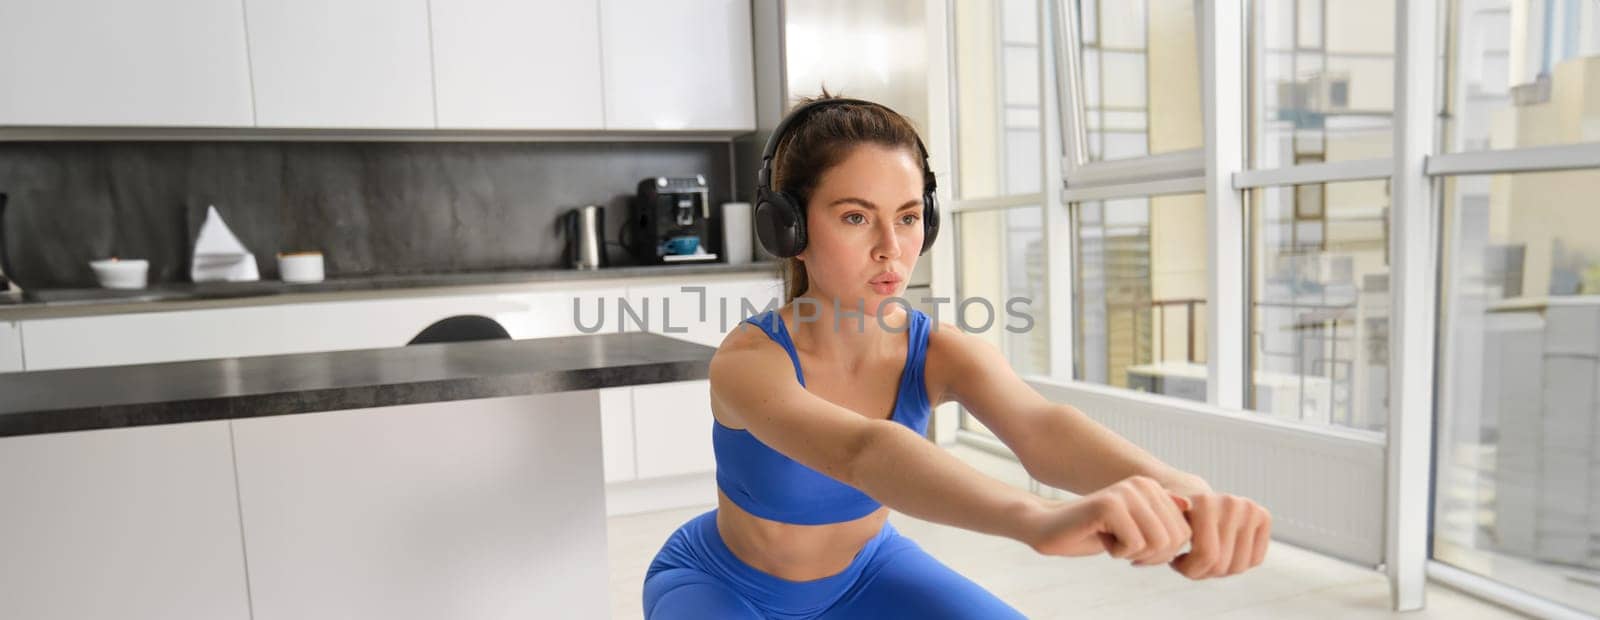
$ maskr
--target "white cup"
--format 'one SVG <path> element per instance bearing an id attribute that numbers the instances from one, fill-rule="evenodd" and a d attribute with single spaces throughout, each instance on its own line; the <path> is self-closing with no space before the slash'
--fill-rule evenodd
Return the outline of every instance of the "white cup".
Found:
<path id="1" fill-rule="evenodd" d="M 135 259 L 123 260 L 114 257 L 107 259 L 91 261 L 90 265 L 102 287 L 113 289 L 141 289 L 147 287 L 148 261 L 144 259 Z"/>
<path id="2" fill-rule="evenodd" d="M 285 283 L 306 283 L 319 282 L 324 279 L 324 266 L 323 255 L 319 252 L 304 252 L 282 253 L 277 254 L 280 277 Z"/>

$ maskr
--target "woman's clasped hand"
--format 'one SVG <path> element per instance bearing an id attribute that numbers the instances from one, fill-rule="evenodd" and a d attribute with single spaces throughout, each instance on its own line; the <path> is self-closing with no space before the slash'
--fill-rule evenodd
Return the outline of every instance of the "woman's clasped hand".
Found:
<path id="1" fill-rule="evenodd" d="M 1270 540 L 1271 517 L 1267 510 L 1247 498 L 1208 491 L 1189 493 L 1175 491 L 1146 476 L 1132 476 L 1073 501 L 1043 503 L 1029 517 L 1030 546 L 1042 555 L 1087 556 L 1104 552 L 1116 558 L 1129 560 L 1135 566 L 1166 564 L 1191 580 L 1236 575 L 1262 563 Z"/>

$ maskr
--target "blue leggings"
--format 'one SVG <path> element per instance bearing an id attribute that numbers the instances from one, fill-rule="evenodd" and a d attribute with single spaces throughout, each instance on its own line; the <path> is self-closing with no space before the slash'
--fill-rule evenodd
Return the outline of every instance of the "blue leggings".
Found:
<path id="1" fill-rule="evenodd" d="M 643 602 L 645 617 L 650 620 L 749 618 L 809 619 L 884 618 L 979 618 L 987 620 L 1025 617 L 1008 604 L 927 554 L 921 547 L 888 524 L 863 547 L 849 566 L 838 574 L 809 581 L 789 581 L 761 571 L 734 556 L 720 537 L 714 509 L 691 519 L 671 535 L 651 563 L 644 581 Z"/>

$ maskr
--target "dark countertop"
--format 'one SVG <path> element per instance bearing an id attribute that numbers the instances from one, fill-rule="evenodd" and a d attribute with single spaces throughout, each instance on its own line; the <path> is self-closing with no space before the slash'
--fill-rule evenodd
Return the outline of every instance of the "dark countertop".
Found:
<path id="1" fill-rule="evenodd" d="M 164 283 L 137 290 L 119 290 L 98 288 L 28 290 L 20 300 L 0 294 L 0 320 L 158 311 L 196 307 L 222 307 L 310 301 L 336 294 L 407 294 L 424 289 L 523 284 L 569 281 L 601 281 L 609 279 L 729 274 L 777 274 L 778 264 L 770 260 L 736 265 L 719 263 L 611 267 L 595 270 L 551 269 L 378 276 L 329 279 L 318 283 L 291 284 L 276 280 L 244 282 Z"/>
<path id="2" fill-rule="evenodd" d="M 706 379 L 713 348 L 652 333 L 630 332 L 533 339 L 420 345 L 383 349 L 282 355 L 49 371 L 0 373 L 0 437 L 315 412 L 544 393 Z"/>

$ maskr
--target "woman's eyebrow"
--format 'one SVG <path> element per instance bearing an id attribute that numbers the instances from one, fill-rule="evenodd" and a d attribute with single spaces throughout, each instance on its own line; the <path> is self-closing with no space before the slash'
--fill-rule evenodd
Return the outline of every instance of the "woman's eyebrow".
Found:
<path id="1" fill-rule="evenodd" d="M 874 210 L 878 209 L 877 205 L 867 200 L 854 197 L 844 197 L 835 200 L 829 204 L 829 208 L 842 204 L 851 203 L 857 204 Z M 911 200 L 900 206 L 898 210 L 902 210 L 921 205 L 921 198 Z"/>

